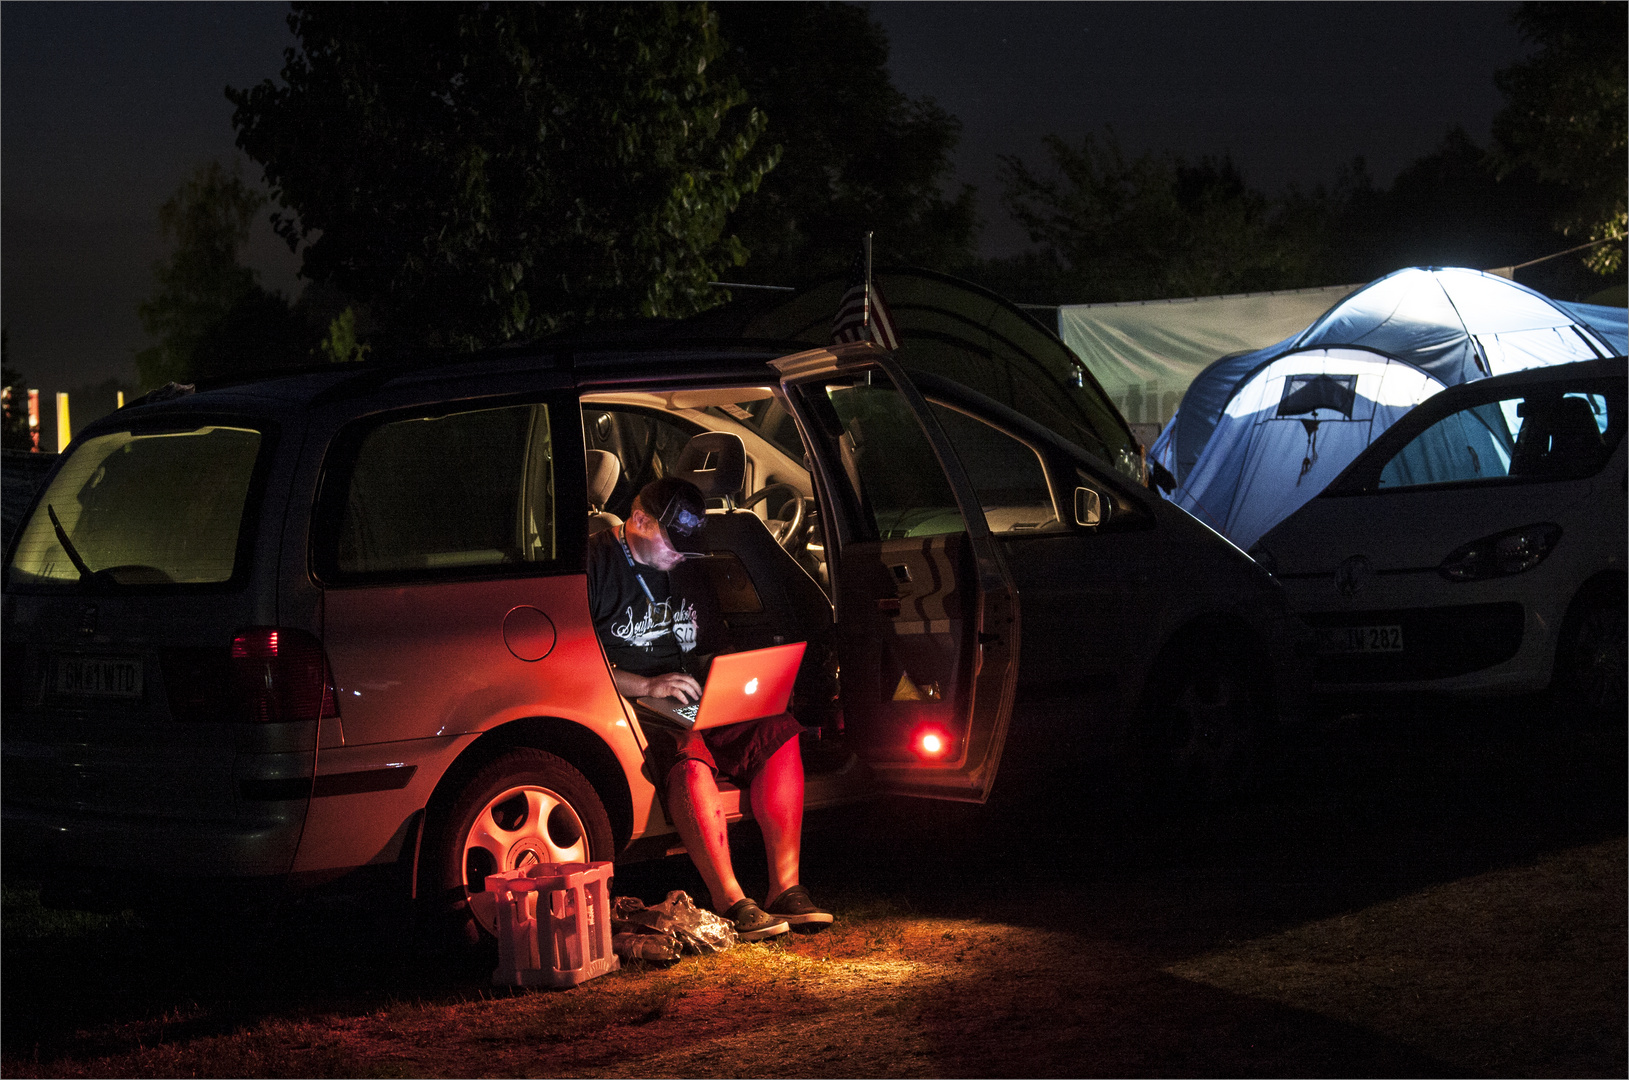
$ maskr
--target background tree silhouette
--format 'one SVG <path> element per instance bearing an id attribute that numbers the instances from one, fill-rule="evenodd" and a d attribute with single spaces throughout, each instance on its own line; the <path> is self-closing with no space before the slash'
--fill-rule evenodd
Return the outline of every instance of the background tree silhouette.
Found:
<path id="1" fill-rule="evenodd" d="M 1540 47 L 1530 59 L 1497 73 L 1494 80 L 1508 102 L 1493 123 L 1496 158 L 1503 176 L 1525 166 L 1543 180 L 1561 185 L 1571 197 L 1555 221 L 1565 234 L 1589 241 L 1608 240 L 1587 252 L 1586 263 L 1599 274 L 1609 274 L 1623 267 L 1629 142 L 1629 4 L 1622 2 L 1557 3 L 1524 2 L 1512 16 L 1524 38 Z"/>
<path id="2" fill-rule="evenodd" d="M 168 258 L 154 266 L 155 292 L 137 308 L 144 330 L 157 341 L 134 356 L 139 382 L 146 387 L 300 363 L 312 344 L 286 299 L 261 287 L 256 272 L 241 262 L 255 216 L 266 206 L 266 197 L 245 182 L 236 168 L 230 171 L 214 160 L 198 166 L 159 211 L 160 234 L 173 246 Z"/>
<path id="3" fill-rule="evenodd" d="M 768 119 L 764 141 L 781 149 L 780 163 L 756 191 L 745 196 L 730 221 L 750 257 L 737 275 L 749 282 L 792 285 L 850 267 L 865 230 L 875 230 L 875 256 L 879 262 L 910 263 L 947 271 L 973 260 L 977 225 L 971 186 L 948 197 L 940 190 L 949 177 L 961 123 L 930 99 L 911 99 L 895 87 L 887 67 L 889 50 L 886 34 L 863 7 L 842 3 L 729 3 L 715 8 L 727 50 L 720 64 Z"/>
<path id="4" fill-rule="evenodd" d="M 1086 135 L 1077 146 L 1057 136 L 1046 137 L 1049 169 L 1034 169 L 1015 156 L 1003 157 L 1004 205 L 1039 250 L 991 268 L 1008 275 L 1007 288 L 1036 288 L 1048 295 L 1097 302 L 1161 298 L 1290 288 L 1317 282 L 1326 260 L 1329 197 L 1321 193 L 1270 198 L 1248 185 L 1229 158 L 1204 158 L 1194 163 L 1170 154 L 1145 153 L 1132 159 L 1123 152 L 1112 129 Z"/>
<path id="5" fill-rule="evenodd" d="M 774 163 L 754 147 L 765 123 L 732 81 L 711 71 L 722 50 L 714 17 L 704 4 L 294 4 L 289 22 L 302 47 L 287 53 L 282 82 L 229 91 L 240 147 L 263 167 L 278 208 L 273 224 L 288 243 L 302 251 L 302 275 L 365 305 L 388 344 L 476 348 L 594 320 L 688 314 L 726 299 L 709 281 L 746 256 L 727 228 L 728 214 Z"/>

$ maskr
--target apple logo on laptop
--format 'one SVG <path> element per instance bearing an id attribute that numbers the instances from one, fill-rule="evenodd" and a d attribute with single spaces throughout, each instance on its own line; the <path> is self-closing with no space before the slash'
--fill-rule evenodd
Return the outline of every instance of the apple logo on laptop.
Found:
<path id="1" fill-rule="evenodd" d="M 755 694 L 759 685 L 759 679 L 753 678 L 745 685 L 744 690 L 747 695 Z"/>

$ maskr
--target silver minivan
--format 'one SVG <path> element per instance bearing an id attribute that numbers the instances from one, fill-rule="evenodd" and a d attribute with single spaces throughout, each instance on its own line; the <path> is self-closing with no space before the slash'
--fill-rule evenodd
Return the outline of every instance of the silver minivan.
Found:
<path id="1" fill-rule="evenodd" d="M 623 858 L 680 851 L 644 766 L 641 724 L 616 691 L 589 617 L 583 558 L 587 535 L 625 516 L 634 491 L 656 475 L 687 475 L 710 497 L 697 570 L 714 590 L 737 648 L 808 640 L 794 704 L 804 723 L 810 809 L 889 791 L 976 802 L 988 798 L 1000 765 L 1054 767 L 1106 758 L 1129 760 L 1205 793 L 1226 789 L 1299 690 L 1295 628 L 1276 583 L 1239 550 L 1140 484 L 1135 449 L 1114 461 L 980 391 L 865 344 L 797 350 L 738 340 L 721 344 L 569 341 L 425 365 L 332 368 L 127 407 L 81 432 L 44 486 L 7 555 L 4 595 L 4 830 L 7 867 L 50 875 L 117 870 L 132 879 L 320 882 L 368 866 L 396 872 L 413 896 L 457 909 L 491 872 L 536 862 Z M 726 789 L 732 821 L 750 812 Z"/>

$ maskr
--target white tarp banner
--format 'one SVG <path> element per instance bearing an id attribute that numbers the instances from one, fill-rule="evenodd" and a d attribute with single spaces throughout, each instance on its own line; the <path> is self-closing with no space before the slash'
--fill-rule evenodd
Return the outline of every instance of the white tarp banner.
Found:
<path id="1" fill-rule="evenodd" d="M 1217 359 L 1231 353 L 1261 349 L 1301 332 L 1360 285 L 1344 285 L 1298 290 L 1153 301 L 1061 306 L 1058 310 L 1059 336 L 1086 364 L 1131 424 L 1164 424 L 1172 417 L 1191 380 Z"/>

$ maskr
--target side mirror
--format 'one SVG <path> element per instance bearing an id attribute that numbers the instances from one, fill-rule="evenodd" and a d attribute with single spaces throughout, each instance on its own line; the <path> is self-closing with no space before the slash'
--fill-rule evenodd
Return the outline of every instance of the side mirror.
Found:
<path id="1" fill-rule="evenodd" d="M 1087 527 L 1094 527 L 1102 523 L 1103 517 L 1101 499 L 1098 492 L 1090 488 L 1082 486 L 1076 488 L 1074 494 L 1074 512 L 1076 524 Z"/>

